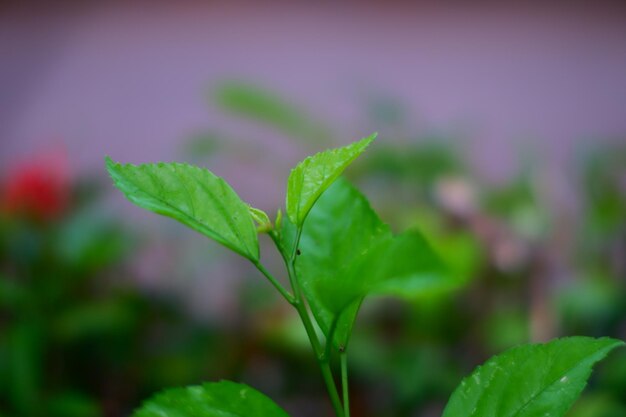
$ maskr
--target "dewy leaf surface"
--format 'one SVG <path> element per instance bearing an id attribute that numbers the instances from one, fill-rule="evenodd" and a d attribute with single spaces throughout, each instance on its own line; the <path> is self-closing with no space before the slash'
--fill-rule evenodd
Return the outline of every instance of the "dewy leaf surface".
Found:
<path id="1" fill-rule="evenodd" d="M 595 363 L 602 359 L 613 349 L 624 344 L 622 341 L 607 338 L 597 339 L 586 337 L 571 337 L 555 340 L 545 344 L 533 344 L 516 347 L 492 358 L 473 372 L 471 376 L 465 379 L 452 395 L 442 417 L 562 417 L 576 400 L 584 388 Z"/>
<path id="2" fill-rule="evenodd" d="M 286 198 L 286 211 L 290 221 L 297 226 L 302 225 L 310 210 L 321 195 L 341 174 L 348 165 L 358 157 L 375 138 L 377 133 L 344 147 L 324 151 L 308 157 L 297 165 L 291 172 L 288 180 Z"/>
<path id="3" fill-rule="evenodd" d="M 141 408 L 134 412 L 133 417 L 288 417 L 288 414 L 263 394 L 246 385 L 227 381 L 221 381 L 216 383 L 206 383 L 200 386 L 194 386 L 170 389 L 156 395 L 144 403 Z"/>
<path id="4" fill-rule="evenodd" d="M 164 163 L 137 165 L 116 163 L 107 157 L 106 161 L 107 169 L 115 184 L 131 202 L 150 211 L 173 218 L 201 233 L 215 240 L 252 261 L 259 260 L 259 247 L 256 229 L 249 208 L 226 182 L 209 171 L 192 165 L 176 163 Z"/>

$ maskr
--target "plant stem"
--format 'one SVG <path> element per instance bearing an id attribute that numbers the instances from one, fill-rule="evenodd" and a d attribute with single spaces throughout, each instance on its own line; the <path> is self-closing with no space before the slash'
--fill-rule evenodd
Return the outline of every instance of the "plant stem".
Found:
<path id="1" fill-rule="evenodd" d="M 318 338 L 307 311 L 304 303 L 296 301 L 295 307 L 301 319 L 312 347 L 317 361 L 322 373 L 323 378 L 327 388 L 331 402 L 335 412 L 338 417 L 344 417 L 341 400 L 340 400 L 337 388 L 331 371 L 329 358 L 322 358 L 323 354 L 321 351 L 321 347 Z"/>
<path id="2" fill-rule="evenodd" d="M 339 352 L 340 358 L 341 369 L 342 391 L 342 395 L 344 411 L 344 417 L 350 417 L 349 392 L 348 382 L 347 361 L 347 352 L 343 349 Z"/>
<path id="3" fill-rule="evenodd" d="M 269 271 L 259 262 L 253 262 L 255 266 L 273 285 L 286 300 L 289 304 L 294 305 L 296 301 L 293 295 L 286 290 L 280 283 L 277 279 L 273 277 Z"/>
<path id="4" fill-rule="evenodd" d="M 330 360 L 331 348 L 332 348 L 334 336 L 339 319 L 339 316 L 335 316 L 334 320 L 332 322 L 325 344 L 325 349 L 323 354 L 322 359 L 326 359 Z"/>
<path id="5" fill-rule="evenodd" d="M 295 270 L 295 264 L 296 258 L 298 254 L 298 247 L 302 232 L 302 227 L 298 227 L 295 238 L 294 242 L 294 246 L 288 264 L 288 269 L 292 290 L 297 301 L 300 301 L 302 298 L 300 294 L 299 287 Z"/>
<path id="6" fill-rule="evenodd" d="M 316 332 L 314 328 L 303 297 L 300 290 L 295 268 L 295 263 L 298 252 L 299 243 L 302 232 L 302 227 L 298 227 L 291 255 L 289 259 L 283 258 L 286 264 L 291 285 L 295 300 L 292 304 L 297 311 L 303 324 L 322 374 L 333 408 L 337 417 L 345 417 L 342 405 L 330 366 L 329 355 L 325 355 L 320 343 Z M 273 239 L 280 252 L 281 250 L 276 239 Z"/>

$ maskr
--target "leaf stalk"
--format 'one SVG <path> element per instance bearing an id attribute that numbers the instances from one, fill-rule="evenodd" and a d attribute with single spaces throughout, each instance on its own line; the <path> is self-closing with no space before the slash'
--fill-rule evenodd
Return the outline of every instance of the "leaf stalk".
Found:
<path id="1" fill-rule="evenodd" d="M 344 411 L 344 417 L 350 417 L 349 393 L 348 380 L 347 350 L 341 349 L 339 354 L 340 358 L 341 373 L 342 391 L 342 395 Z"/>
<path id="2" fill-rule="evenodd" d="M 295 297 L 284 288 L 278 280 L 274 277 L 272 275 L 264 266 L 264 265 L 259 262 L 252 262 L 255 266 L 270 282 L 279 292 L 286 300 L 289 304 L 294 305 L 296 301 Z"/>

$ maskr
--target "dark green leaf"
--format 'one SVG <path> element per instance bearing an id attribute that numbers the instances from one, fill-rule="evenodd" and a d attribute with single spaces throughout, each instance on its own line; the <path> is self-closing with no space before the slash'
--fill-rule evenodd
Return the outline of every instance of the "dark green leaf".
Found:
<path id="1" fill-rule="evenodd" d="M 308 157 L 297 165 L 291 172 L 288 180 L 286 198 L 286 211 L 291 222 L 298 226 L 302 225 L 307 215 L 319 197 L 341 174 L 348 165 L 358 157 L 375 138 L 377 133 L 344 147 L 324 151 Z"/>
<path id="2" fill-rule="evenodd" d="M 8 331 L 8 355 L 10 359 L 8 373 L 2 377 L 10 381 L 8 385 L 8 393 L 13 406 L 19 415 L 38 415 L 42 405 L 40 402 L 32 400 L 39 397 L 41 390 L 44 373 L 44 333 L 40 323 L 30 318 L 15 322 Z"/>
<path id="3" fill-rule="evenodd" d="M 555 340 L 545 344 L 533 344 L 516 347 L 492 358 L 473 372 L 471 376 L 465 379 L 453 394 L 444 412 L 442 417 L 562 417 L 582 392 L 590 375 L 594 364 L 605 357 L 610 351 L 624 343 L 618 340 L 606 338 L 596 339 L 585 337 L 571 337 Z"/>
<path id="4" fill-rule="evenodd" d="M 206 383 L 200 386 L 170 389 L 158 394 L 143 404 L 141 408 L 134 413 L 132 417 L 288 417 L 287 413 L 266 396 L 246 385 L 227 381 L 222 381 L 215 383 Z"/>
<path id="5" fill-rule="evenodd" d="M 245 257 L 254 261 L 259 260 L 259 249 L 257 233 L 249 208 L 223 179 L 204 169 L 190 165 L 177 163 L 169 163 L 147 164 L 138 166 L 130 164 L 124 165 L 117 163 L 106 157 L 107 168 L 115 184 L 127 197 L 130 201 L 143 208 L 175 219 L 222 244 Z"/>
<path id="6" fill-rule="evenodd" d="M 18 309 L 28 304 L 24 302 L 27 299 L 28 293 L 27 287 L 23 283 L 19 281 L 0 274 L 0 308 Z"/>
<path id="7" fill-rule="evenodd" d="M 101 417 L 103 414 L 100 408 L 100 404 L 96 399 L 77 391 L 66 390 L 59 393 L 55 393 L 49 401 L 47 405 L 47 411 L 46 415 L 50 417 Z"/>

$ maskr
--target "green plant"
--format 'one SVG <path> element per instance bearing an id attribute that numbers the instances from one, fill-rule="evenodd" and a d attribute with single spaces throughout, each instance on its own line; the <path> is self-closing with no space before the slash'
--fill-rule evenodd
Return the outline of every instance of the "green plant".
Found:
<path id="1" fill-rule="evenodd" d="M 285 217 L 279 209 L 274 223 L 266 213 L 243 202 L 225 181 L 207 170 L 186 164 L 166 163 L 139 165 L 122 165 L 106 158 L 107 168 L 117 187 L 134 203 L 153 212 L 174 218 L 248 259 L 296 310 L 301 320 L 322 373 L 335 414 L 340 417 L 349 417 L 348 354 L 351 331 L 361 304 L 366 296 L 376 294 L 412 297 L 452 289 L 462 280 L 449 271 L 421 234 L 414 229 L 395 236 L 378 217 L 362 194 L 340 176 L 347 166 L 359 156 L 374 139 L 373 135 L 345 147 L 322 152 L 305 159 L 292 170 L 287 183 Z M 594 364 L 623 342 L 607 338 L 569 337 L 543 344 L 521 345 L 491 359 L 461 383 L 452 396 L 444 412 L 443 417 L 502 417 L 561 416 L 569 409 L 584 387 Z M 168 390 L 150 399 L 134 414 L 138 417 L 281 416 L 288 415 L 267 397 L 245 385 L 223 381 L 196 386 Z M 284 259 L 290 289 L 286 288 L 261 262 L 258 236 L 267 233 Z M 340 391 L 333 372 L 334 362 L 338 362 Z"/>

